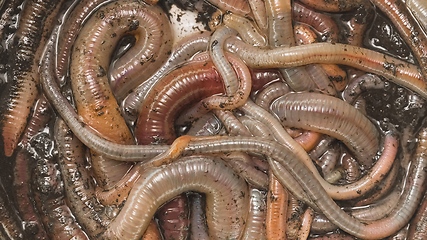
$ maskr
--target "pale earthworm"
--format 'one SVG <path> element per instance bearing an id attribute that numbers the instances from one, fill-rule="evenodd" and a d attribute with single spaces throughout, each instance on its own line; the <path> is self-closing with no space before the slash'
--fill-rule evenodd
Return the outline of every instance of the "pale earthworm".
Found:
<path id="1" fill-rule="evenodd" d="M 268 23 L 266 9 L 265 5 L 264 0 L 248 0 L 254 19 L 258 26 L 264 33 L 267 32 L 267 21 Z"/>
<path id="2" fill-rule="evenodd" d="M 55 125 L 55 140 L 58 145 L 59 159 L 59 166 L 63 177 L 65 192 L 66 192 L 70 208 L 82 227 L 86 230 L 88 234 L 92 237 L 104 231 L 110 220 L 100 210 L 104 209 L 99 205 L 95 195 L 95 188 L 93 180 L 91 179 L 85 163 L 85 150 L 83 145 L 72 133 L 62 120 L 58 120 Z"/>
<path id="3" fill-rule="evenodd" d="M 198 193 L 195 193 L 190 195 L 191 208 L 190 211 L 190 222 L 191 220 L 190 229 L 190 240 L 209 240 L 208 230 L 206 224 L 206 220 L 204 212 L 205 207 L 205 203 L 204 199 L 202 195 Z"/>
<path id="4" fill-rule="evenodd" d="M 188 191 L 196 191 L 206 193 L 206 215 L 210 237 L 223 239 L 226 238 L 238 238 L 243 229 L 247 215 L 247 210 L 249 206 L 249 195 L 248 188 L 245 182 L 232 171 L 219 161 L 212 158 L 194 156 L 192 157 L 187 157 L 185 161 L 179 161 L 163 167 L 147 170 L 133 188 L 127 201 L 117 217 L 113 220 L 108 229 L 102 236 L 111 239 L 138 239 L 146 229 L 149 221 L 159 206 L 176 195 Z M 139 216 L 134 218 L 130 217 L 131 215 Z"/>
<path id="5" fill-rule="evenodd" d="M 314 216 L 314 212 L 313 209 L 309 208 L 307 208 L 302 216 L 301 226 L 300 227 L 298 231 L 298 239 L 306 239 L 309 237 L 310 233 L 310 231 Z"/>
<path id="6" fill-rule="evenodd" d="M 223 127 L 222 123 L 221 122 L 216 116 L 211 113 L 208 113 L 203 116 L 196 121 L 196 122 L 192 124 L 191 128 L 188 130 L 187 134 L 193 136 L 201 136 L 218 135 Z"/>
<path id="7" fill-rule="evenodd" d="M 272 111 L 276 114 L 284 126 L 300 128 L 320 132 L 334 137 L 342 141 L 350 150 L 361 164 L 369 168 L 371 167 L 373 158 L 376 154 L 379 144 L 379 134 L 374 124 L 366 117 L 349 104 L 337 98 L 317 93 L 289 93 L 273 101 L 271 107 Z"/>
<path id="8" fill-rule="evenodd" d="M 233 0 L 229 1 L 221 0 L 209 0 L 210 3 L 216 6 L 220 9 L 224 11 L 229 11 L 242 16 L 247 16 L 251 14 L 251 10 L 249 4 L 246 0 Z"/>
<path id="9" fill-rule="evenodd" d="M 269 187 L 267 197 L 267 204 L 265 225 L 266 231 L 267 239 L 286 239 L 286 228 L 288 201 L 288 197 L 289 193 L 287 189 L 283 186 L 281 184 L 275 176 L 274 176 L 270 170 L 268 175 L 269 179 Z"/>
<path id="10" fill-rule="evenodd" d="M 259 46 L 261 47 L 266 46 L 267 42 L 266 43 L 266 38 L 260 31 L 257 27 L 254 22 L 253 22 L 248 19 L 238 15 L 230 13 L 226 13 L 223 17 L 223 21 L 225 25 L 226 26 L 236 30 L 241 38 L 246 42 L 254 46 Z"/>
<path id="11" fill-rule="evenodd" d="M 245 115 L 244 116 L 238 117 L 239 121 L 248 129 L 252 136 L 255 136 L 267 139 L 271 139 L 273 135 L 268 127 L 257 120 L 251 118 Z"/>
<path id="12" fill-rule="evenodd" d="M 251 136 L 251 132 L 245 126 L 231 111 L 226 111 L 216 110 L 214 111 L 213 111 L 216 117 L 221 121 L 224 126 L 224 127 L 230 136 L 240 136 L 238 135 L 245 136 Z"/>
<path id="13" fill-rule="evenodd" d="M 314 148 L 309 152 L 309 156 L 313 159 L 317 159 L 321 157 L 334 143 L 336 140 L 336 139 L 326 135 L 324 135 L 321 139 L 317 146 Z"/>
<path id="14" fill-rule="evenodd" d="M 146 96 L 151 88 L 163 77 L 169 72 L 178 66 L 191 58 L 195 53 L 202 51 L 206 51 L 208 46 L 210 32 L 203 32 L 203 33 L 192 35 L 188 37 L 183 39 L 175 45 L 178 46 L 173 50 L 167 61 L 166 61 L 162 67 L 147 80 L 139 86 L 132 92 L 126 97 L 122 103 L 124 117 L 129 121 L 134 122 L 139 114 L 143 100 Z"/>
<path id="15" fill-rule="evenodd" d="M 409 9 L 418 21 L 421 26 L 426 32 L 427 28 L 427 16 L 426 18 L 427 12 L 427 5 L 425 1 L 419 0 L 406 0 L 405 3 Z"/>
<path id="16" fill-rule="evenodd" d="M 245 61 L 248 66 L 256 68 L 282 68 L 300 66 L 315 63 L 324 63 L 341 64 L 357 68 L 364 71 L 374 73 L 383 76 L 393 82 L 414 91 L 419 94 L 424 98 L 427 98 L 427 86 L 416 66 L 387 55 L 379 53 L 360 47 L 342 44 L 316 43 L 302 46 L 288 47 L 281 47 L 270 50 L 261 49 L 251 46 L 233 38 L 229 38 L 226 42 L 228 49 L 235 53 Z"/>
<path id="17" fill-rule="evenodd" d="M 366 3 L 366 0 L 344 1 L 346 0 L 331 0 L 333 1 L 327 0 L 300 0 L 301 3 L 316 10 L 328 12 L 343 12 L 352 10 Z"/>
<path id="18" fill-rule="evenodd" d="M 407 239 L 423 239 L 427 237 L 427 198 L 425 193 L 422 201 L 418 209 L 416 214 L 412 220 L 408 231 Z"/>
<path id="19" fill-rule="evenodd" d="M 290 92 L 290 90 L 288 86 L 284 82 L 280 81 L 277 81 L 270 84 L 266 87 L 257 93 L 255 101 L 255 103 L 264 109 L 268 109 L 270 105 L 273 100 Z"/>
<path id="20" fill-rule="evenodd" d="M 296 2 L 292 6 L 292 12 L 294 17 L 293 19 L 298 22 L 304 23 L 314 28 L 320 35 L 321 42 L 329 42 L 334 43 L 338 42 L 339 30 L 337 24 L 333 19 L 333 18 L 325 14 L 318 12 L 312 10 Z"/>
<path id="21" fill-rule="evenodd" d="M 3 151 L 6 156 L 11 156 L 16 148 L 20 137 L 25 128 L 29 116 L 38 94 L 37 86 L 39 83 L 39 76 L 37 72 L 38 66 L 38 61 L 42 53 L 44 44 L 47 40 L 45 36 L 49 36 L 53 19 L 59 9 L 62 1 L 45 1 L 39 2 L 35 1 L 28 1 L 23 7 L 19 26 L 14 36 L 14 43 L 13 56 L 10 65 L 14 66 L 8 73 L 11 83 L 6 90 L 7 99 L 4 104 L 5 108 L 2 115 L 1 126 L 3 142 Z"/>
<path id="22" fill-rule="evenodd" d="M 372 0 L 371 2 L 389 18 L 406 43 L 409 45 L 413 53 L 419 64 L 419 67 L 424 78 L 427 79 L 427 36 L 408 9 L 405 4 L 402 0 Z"/>
<path id="23" fill-rule="evenodd" d="M 243 234 L 241 240 L 262 240 L 266 239 L 266 231 L 264 225 L 264 221 L 266 213 L 266 194 L 262 191 L 255 188 L 250 188 L 250 206 L 247 220 Z"/>

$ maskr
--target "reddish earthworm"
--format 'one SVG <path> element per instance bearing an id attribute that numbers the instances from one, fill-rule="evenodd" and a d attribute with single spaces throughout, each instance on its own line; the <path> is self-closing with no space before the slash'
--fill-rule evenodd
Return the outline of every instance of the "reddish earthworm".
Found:
<path id="1" fill-rule="evenodd" d="M 427 79 L 427 36 L 425 32 L 421 29 L 419 25 L 402 0 L 372 0 L 371 2 L 389 18 L 392 22 L 404 40 L 410 47 L 413 53 L 419 64 L 424 79 Z"/>
<path id="2" fill-rule="evenodd" d="M 12 156 L 21 135 L 25 128 L 29 116 L 38 94 L 39 75 L 37 74 L 38 64 L 46 39 L 43 34 L 50 35 L 51 23 L 57 12 L 62 1 L 45 1 L 39 2 L 35 0 L 33 1 L 28 1 L 24 6 L 22 10 L 19 26 L 14 37 L 14 56 L 11 61 L 11 66 L 15 66 L 8 72 L 12 82 L 6 90 L 8 97 L 4 104 L 5 108 L 2 115 L 1 126 L 2 133 L 4 154 L 7 156 Z"/>
<path id="3" fill-rule="evenodd" d="M 281 68 L 299 66 L 314 63 L 323 63 L 342 64 L 380 75 L 399 85 L 406 87 L 420 94 L 423 98 L 427 98 L 427 86 L 418 70 L 416 66 L 392 57 L 363 48 L 343 44 L 315 43 L 302 46 L 298 46 L 286 48 L 277 48 L 270 50 L 261 49 L 251 46 L 233 38 L 229 38 L 226 42 L 229 49 L 234 52 L 244 60 L 248 66 L 256 68 L 273 68 L 277 67 Z"/>
<path id="4" fill-rule="evenodd" d="M 367 2 L 364 0 L 357 0 L 353 1 L 337 0 L 298 0 L 302 3 L 307 6 L 315 9 L 316 10 L 328 12 L 343 12 L 352 10 L 360 6 L 361 5 L 363 5 Z"/>
<path id="5" fill-rule="evenodd" d="M 244 17 L 230 13 L 226 13 L 223 17 L 223 21 L 225 25 L 231 28 L 236 30 L 241 38 L 246 42 L 254 46 L 266 46 L 266 39 L 265 37 L 260 31 L 255 24 L 255 23 Z"/>
<path id="6" fill-rule="evenodd" d="M 338 38 L 339 30 L 337 25 L 335 21 L 331 17 L 327 15 L 322 13 L 316 12 L 296 2 L 292 6 L 292 12 L 294 17 L 293 20 L 306 24 L 314 28 L 320 35 L 321 41 L 325 43 L 325 41 L 334 43 L 338 42 Z"/>
<path id="7" fill-rule="evenodd" d="M 359 162 L 369 168 L 372 164 L 372 159 L 375 155 L 378 149 L 379 141 L 379 136 L 378 131 L 373 123 L 366 117 L 350 105 L 337 98 L 317 93 L 289 93 L 284 96 L 277 99 L 272 103 L 271 108 L 280 120 L 284 126 L 295 127 L 320 132 L 334 137 L 342 141 L 351 151 Z"/>
<path id="8" fill-rule="evenodd" d="M 162 168 L 152 169 L 144 173 L 132 190 L 128 199 L 119 214 L 113 221 L 106 232 L 102 236 L 111 239 L 118 239 L 122 238 L 131 239 L 136 239 L 141 236 L 147 227 L 149 220 L 160 205 L 174 196 L 180 193 L 192 190 L 202 192 L 206 194 L 206 205 L 207 209 L 206 214 L 210 237 L 215 238 L 238 238 L 244 226 L 249 205 L 249 197 L 248 188 L 245 182 L 236 175 L 232 171 L 219 161 L 205 157 L 196 156 L 192 157 L 187 157 L 185 161 L 175 162 Z M 143 216 L 144 217 L 130 218 L 131 215 Z"/>
<path id="9" fill-rule="evenodd" d="M 165 239 L 187 239 L 189 234 L 189 226 L 190 222 L 189 217 L 189 204 L 188 199 L 184 193 L 173 199 L 158 209 L 156 215 L 155 215 L 158 220 L 158 222 L 163 234 L 162 234 Z"/>
<path id="10" fill-rule="evenodd" d="M 303 214 L 306 207 L 305 204 L 295 197 L 295 196 L 291 195 L 289 197 L 288 203 L 287 219 L 286 234 L 288 239 L 297 239 L 298 235 L 298 231 L 301 224 L 301 220 L 302 214 Z"/>
<path id="11" fill-rule="evenodd" d="M 273 174 L 269 170 L 269 186 L 267 198 L 267 204 L 265 225 L 266 231 L 267 239 L 286 239 L 286 227 L 288 200 L 288 190 L 283 186 L 281 184 Z"/>
<path id="12" fill-rule="evenodd" d="M 152 220 L 147 228 L 147 229 L 144 234 L 141 238 L 141 240 L 157 240 L 162 239 L 162 236 L 157 226 L 157 223 L 153 220 Z"/>

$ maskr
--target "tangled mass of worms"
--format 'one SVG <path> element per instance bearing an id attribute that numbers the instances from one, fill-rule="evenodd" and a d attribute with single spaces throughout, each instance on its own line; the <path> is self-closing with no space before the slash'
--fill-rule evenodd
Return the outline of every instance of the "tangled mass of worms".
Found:
<path id="1" fill-rule="evenodd" d="M 427 125 L 425 121 L 427 92 L 427 2 L 423 0 L 233 0 L 173 0 L 0 0 L 0 95 L 2 102 L 0 109 L 0 239 L 427 239 Z"/>

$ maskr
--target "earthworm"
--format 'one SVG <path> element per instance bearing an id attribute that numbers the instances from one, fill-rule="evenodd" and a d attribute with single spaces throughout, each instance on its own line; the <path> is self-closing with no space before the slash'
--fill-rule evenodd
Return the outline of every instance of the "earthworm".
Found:
<path id="1" fill-rule="evenodd" d="M 418 207 L 417 212 L 411 222 L 408 232 L 407 239 L 422 239 L 427 237 L 427 194 L 425 193 L 422 201 L 419 208 Z"/>
<path id="2" fill-rule="evenodd" d="M 409 45 L 417 60 L 419 64 L 419 67 L 424 78 L 427 79 L 427 36 L 408 9 L 403 1 L 399 0 L 372 0 L 371 2 L 389 18 L 406 43 Z"/>
<path id="3" fill-rule="evenodd" d="M 366 30 L 368 26 L 373 19 L 373 6 L 370 4 L 360 5 L 356 10 L 356 13 L 353 13 L 351 19 L 346 19 L 348 18 L 345 14 L 341 16 L 341 20 L 346 27 L 344 31 L 345 40 L 344 41 L 345 43 L 356 46 L 362 46 Z"/>
<path id="4" fill-rule="evenodd" d="M 313 159 L 317 159 L 320 158 L 335 141 L 335 138 L 325 135 L 324 134 L 317 146 L 309 152 L 309 156 Z"/>
<path id="5" fill-rule="evenodd" d="M 0 231 L 0 237 L 3 237 L 5 239 L 24 239 L 25 235 L 22 226 L 19 221 L 19 217 L 16 212 L 13 208 L 12 203 L 8 198 L 4 187 L 3 182 L 0 181 L 0 212 L 1 216 L 0 223 L 2 231 Z"/>
<path id="6" fill-rule="evenodd" d="M 427 19 L 426 15 L 427 11 L 427 6 L 426 2 L 418 0 L 406 0 L 405 3 L 406 5 L 412 13 L 416 18 L 420 24 L 424 29 L 425 30 L 427 30 Z"/>
<path id="7" fill-rule="evenodd" d="M 183 39 L 174 46 L 178 46 L 171 54 L 168 59 L 160 69 L 155 73 L 147 80 L 139 86 L 125 98 L 122 104 L 124 117 L 129 121 L 134 122 L 139 114 L 143 100 L 146 96 L 151 88 L 163 77 L 170 71 L 189 59 L 198 52 L 202 51 L 206 51 L 208 46 L 210 32 L 204 32 L 204 33 L 193 35 Z"/>
<path id="8" fill-rule="evenodd" d="M 230 136 L 237 136 L 241 135 L 246 136 L 251 136 L 251 133 L 245 126 L 241 121 L 239 121 L 237 117 L 230 111 L 215 110 L 213 111 L 216 117 L 221 121 L 224 126 L 224 127 Z"/>
<path id="9" fill-rule="evenodd" d="M 274 100 L 279 97 L 286 94 L 286 93 L 290 92 L 290 90 L 286 83 L 279 81 L 277 81 L 272 83 L 265 88 L 258 92 L 256 96 L 255 103 L 264 109 L 268 109 L 271 103 Z"/>
<path id="10" fill-rule="evenodd" d="M 226 13 L 223 17 L 223 21 L 225 25 L 231 28 L 236 30 L 241 38 L 246 42 L 254 46 L 266 46 L 266 40 L 265 36 L 264 36 L 253 22 L 241 16 L 230 13 Z"/>
<path id="11" fill-rule="evenodd" d="M 6 101 L 1 123 L 4 153 L 7 157 L 12 155 L 18 143 L 19 138 L 23 132 L 29 116 L 38 94 L 37 86 L 39 82 L 39 75 L 37 74 L 38 60 L 42 53 L 44 44 L 46 40 L 42 33 L 47 33 L 51 29 L 50 22 L 61 4 L 61 1 L 48 0 L 39 2 L 34 0 L 26 3 L 22 11 L 19 26 L 15 34 L 13 42 L 15 49 L 13 50 L 14 54 L 11 61 L 11 66 L 15 66 L 7 73 L 11 78 L 11 85 L 6 89 L 8 97 Z"/>
<path id="12" fill-rule="evenodd" d="M 358 162 L 352 157 L 348 154 L 346 153 L 345 152 L 341 158 L 341 164 L 345 171 L 345 178 L 347 181 L 348 182 L 355 182 L 356 180 L 360 178 L 361 174 L 360 170 L 360 166 Z"/>
<path id="13" fill-rule="evenodd" d="M 194 194 L 190 194 L 190 204 L 191 202 L 190 219 L 191 222 L 190 227 L 190 239 L 195 240 L 207 240 L 209 239 L 207 226 L 206 225 L 206 220 L 204 212 L 205 207 L 205 203 L 204 199 L 202 195 L 198 193 L 192 193 Z M 245 225 L 248 226 L 249 222 Z"/>
<path id="14" fill-rule="evenodd" d="M 309 236 L 312 223 L 314 217 L 314 213 L 312 209 L 311 208 L 307 208 L 304 213 L 302 217 L 301 225 L 298 231 L 298 239 L 307 239 Z"/>
<path id="15" fill-rule="evenodd" d="M 300 128 L 320 132 L 334 137 L 342 141 L 351 151 L 359 162 L 369 168 L 372 164 L 372 159 L 375 155 L 378 149 L 379 139 L 378 131 L 373 123 L 367 118 L 350 105 L 337 98 L 317 93 L 289 93 L 284 96 L 277 99 L 272 103 L 271 108 L 280 120 L 284 126 Z"/>
<path id="16" fill-rule="evenodd" d="M 99 209 L 103 209 L 97 202 L 95 195 L 95 189 L 93 181 L 90 177 L 85 161 L 85 150 L 83 145 L 72 133 L 62 120 L 57 120 L 54 131 L 55 133 L 55 140 L 58 147 L 59 156 L 58 161 L 61 172 L 63 176 L 64 186 L 70 208 L 79 222 L 86 231 L 92 237 L 105 230 L 105 229 L 109 222 L 109 220 L 106 215 L 99 212 Z"/>
<path id="17" fill-rule="evenodd" d="M 251 135 L 267 139 L 271 139 L 272 135 L 273 135 L 270 130 L 266 125 L 261 123 L 258 121 L 247 116 L 242 116 L 238 118 L 241 123 L 248 129 L 251 134 Z"/>
<path id="18" fill-rule="evenodd" d="M 18 151 L 15 160 L 13 184 L 14 188 L 14 192 L 17 209 L 24 224 L 24 231 L 33 231 L 37 233 L 32 235 L 36 239 L 40 239 L 47 236 L 38 216 L 31 201 L 32 197 L 30 186 L 31 174 L 30 169 L 30 162 L 31 160 L 28 152 L 29 142 L 31 138 L 45 127 L 50 118 L 52 111 L 46 99 L 42 96 L 40 96 L 34 108 L 34 112 L 28 121 L 28 125 L 23 133 L 20 143 L 22 148 L 18 148 Z"/>
<path id="19" fill-rule="evenodd" d="M 322 235 L 324 236 L 310 237 L 307 239 L 311 240 L 354 240 L 354 237 L 344 233 L 329 233 L 331 234 Z"/>
<path id="20" fill-rule="evenodd" d="M 147 229 L 144 234 L 141 238 L 141 240 L 155 240 L 162 239 L 162 236 L 157 226 L 157 223 L 153 220 L 152 219 L 150 223 L 147 228 Z"/>
<path id="21" fill-rule="evenodd" d="M 165 239 L 187 239 L 189 234 L 189 226 L 190 222 L 189 217 L 189 203 L 185 193 L 173 199 L 158 209 L 156 215 L 160 227 L 162 231 L 163 235 Z"/>
<path id="22" fill-rule="evenodd" d="M 245 153 L 238 152 L 235 152 L 228 154 L 222 158 L 230 167 L 250 184 L 260 190 L 266 190 L 268 187 L 268 176 L 263 172 L 256 169 L 253 162 L 251 157 Z"/>
<path id="23" fill-rule="evenodd" d="M 397 84 L 410 89 L 420 94 L 423 98 L 427 98 L 426 84 L 423 79 L 416 66 L 405 62 L 395 58 L 360 47 L 342 44 L 316 43 L 302 46 L 298 46 L 285 48 L 281 47 L 270 50 L 261 49 L 254 47 L 232 38 L 226 41 L 228 49 L 235 53 L 245 61 L 248 66 L 255 68 L 282 68 L 299 66 L 314 63 L 324 63 L 341 64 L 357 68 L 364 71 L 374 73 L 383 76 Z"/>
<path id="24" fill-rule="evenodd" d="M 243 234 L 241 240 L 251 240 L 249 239 L 257 240 L 266 239 L 266 231 L 264 225 L 264 221 L 266 213 L 266 194 L 263 192 L 255 188 L 250 188 L 250 206 L 247 220 Z"/>
<path id="25" fill-rule="evenodd" d="M 336 96 L 337 94 L 335 87 L 330 80 L 323 69 L 321 65 L 315 64 L 310 64 L 312 65 L 307 65 L 305 68 L 309 77 L 311 77 L 312 81 L 314 82 L 316 86 L 316 90 L 317 90 L 325 94 L 332 96 Z"/>
<path id="26" fill-rule="evenodd" d="M 288 205 L 287 218 L 286 235 L 288 239 L 297 239 L 298 235 L 298 231 L 300 227 L 301 223 L 302 214 L 303 214 L 306 208 L 305 204 L 295 197 L 295 196 L 291 195 L 289 196 Z"/>
<path id="27" fill-rule="evenodd" d="M 221 122 L 216 116 L 211 113 L 209 113 L 203 116 L 194 123 L 187 133 L 188 135 L 195 136 L 201 136 L 218 135 L 223 126 Z"/>
<path id="28" fill-rule="evenodd" d="M 268 37 L 269 45 L 273 47 L 284 46 L 290 46 L 294 45 L 292 22 L 291 5 L 291 1 L 266 0 L 265 2 L 267 15 L 268 25 Z"/>
<path id="29" fill-rule="evenodd" d="M 251 8 L 254 19 L 258 26 L 263 32 L 267 32 L 267 27 L 268 23 L 266 9 L 265 5 L 264 0 L 248 0 L 250 7 Z"/>
<path id="30" fill-rule="evenodd" d="M 338 144 L 335 144 L 331 146 L 318 158 L 311 156 L 311 157 L 322 170 L 322 172 L 326 179 L 328 178 L 327 176 L 331 174 L 336 167 L 339 158 L 341 153 L 340 148 Z"/>
<path id="31" fill-rule="evenodd" d="M 361 93 L 367 90 L 374 89 L 384 89 L 387 84 L 381 78 L 376 75 L 370 74 L 365 74 L 350 82 L 346 88 L 343 92 L 342 96 L 344 100 L 351 104 L 353 104 L 355 100 L 359 97 Z"/>
<path id="32" fill-rule="evenodd" d="M 216 6 L 220 9 L 224 11 L 229 11 L 242 16 L 246 16 L 250 14 L 251 10 L 249 4 L 246 0 L 234 0 L 230 1 L 220 0 L 209 0 L 210 3 Z"/>
<path id="33" fill-rule="evenodd" d="M 293 20 L 306 24 L 314 28 L 320 34 L 321 42 L 329 42 L 334 43 L 338 42 L 338 38 L 339 30 L 337 25 L 335 21 L 329 16 L 325 14 L 314 11 L 296 2 L 292 6 L 292 12 L 294 17 Z"/>
<path id="34" fill-rule="evenodd" d="M 316 10 L 328 12 L 343 12 L 352 10 L 360 6 L 361 5 L 363 5 L 367 2 L 364 0 L 347 1 L 343 0 L 332 0 L 334 1 L 326 0 L 298 0 L 303 4 Z"/>
<path id="35" fill-rule="evenodd" d="M 289 194 L 287 189 L 283 186 L 280 183 L 270 170 L 269 172 L 269 185 L 267 197 L 267 204 L 265 225 L 266 231 L 267 239 L 286 239 L 286 228 L 288 197 Z"/>
<path id="36" fill-rule="evenodd" d="M 194 156 L 192 157 L 187 157 L 185 161 L 175 162 L 161 168 L 151 169 L 144 173 L 132 190 L 127 201 L 117 217 L 113 220 L 108 229 L 102 236 L 111 239 L 123 238 L 130 239 L 136 239 L 142 235 L 146 228 L 149 220 L 160 205 L 174 196 L 180 193 L 188 191 L 196 191 L 206 193 L 206 205 L 207 209 L 206 214 L 209 232 L 209 236 L 213 238 L 238 238 L 244 226 L 249 205 L 249 196 L 247 184 L 222 163 L 214 159 L 206 157 Z M 138 215 L 138 218 L 130 218 L 131 215 Z"/>

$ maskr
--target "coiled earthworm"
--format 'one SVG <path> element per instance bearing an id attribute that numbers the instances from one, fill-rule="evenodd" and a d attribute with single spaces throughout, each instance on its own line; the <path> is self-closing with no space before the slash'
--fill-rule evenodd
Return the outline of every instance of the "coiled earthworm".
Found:
<path id="1" fill-rule="evenodd" d="M 267 239 L 286 239 L 286 227 L 288 203 L 288 197 L 289 193 L 287 189 L 283 186 L 281 184 L 275 176 L 269 170 L 269 186 L 267 198 L 267 204 L 265 226 Z"/>
<path id="2" fill-rule="evenodd" d="M 416 18 L 421 26 L 422 28 L 423 26 L 424 30 L 427 30 L 427 16 L 426 18 L 427 12 L 427 5 L 425 1 L 415 0 L 406 0 L 405 3 L 406 5 L 412 13 Z"/>
<path id="3" fill-rule="evenodd" d="M 427 35 L 420 27 L 402 0 L 372 0 L 371 2 L 389 18 L 393 23 L 395 27 L 398 31 L 404 40 L 410 47 L 413 53 L 419 64 L 419 67 L 424 78 L 427 79 Z"/>
<path id="4" fill-rule="evenodd" d="M 265 5 L 264 0 L 248 0 L 249 4 L 252 11 L 253 16 L 255 21 L 260 29 L 265 33 L 267 32 L 268 23 L 266 9 Z"/>
<path id="5" fill-rule="evenodd" d="M 102 236 L 111 239 L 125 238 L 128 239 L 136 239 L 142 235 L 146 228 L 150 219 L 159 206 L 176 195 L 188 191 L 196 191 L 206 193 L 206 205 L 207 209 L 206 214 L 210 237 L 222 239 L 227 238 L 239 238 L 245 224 L 249 202 L 249 197 L 248 188 L 245 182 L 235 174 L 221 162 L 211 158 L 196 156 L 186 158 L 186 161 L 175 162 L 161 168 L 151 169 L 144 173 L 132 190 L 127 201 L 117 217 L 113 220 L 108 229 Z M 131 214 L 140 216 L 136 218 L 130 218 Z"/>
<path id="6" fill-rule="evenodd" d="M 370 74 L 365 74 L 350 82 L 346 88 L 343 92 L 342 96 L 345 101 L 351 104 L 353 104 L 362 92 L 372 89 L 384 89 L 384 88 L 387 84 L 381 78 L 376 75 Z"/>
<path id="7" fill-rule="evenodd" d="M 170 71 L 191 58 L 195 53 L 202 51 L 206 51 L 208 46 L 210 32 L 205 32 L 203 33 L 194 35 L 183 39 L 178 43 L 174 46 L 179 46 L 172 52 L 169 58 L 165 63 L 156 73 L 143 83 L 139 86 L 131 93 L 127 96 L 123 102 L 123 113 L 125 117 L 128 121 L 134 122 L 139 114 L 143 100 L 146 96 L 151 88 L 162 78 Z"/>
<path id="8" fill-rule="evenodd" d="M 320 132 L 334 137 L 342 141 L 346 144 L 359 162 L 369 168 L 372 164 L 372 159 L 375 155 L 378 149 L 379 139 L 378 131 L 371 121 L 350 105 L 337 98 L 317 93 L 290 93 L 277 99 L 272 103 L 271 108 L 280 120 L 284 126 L 300 128 Z"/>
<path id="9" fill-rule="evenodd" d="M 392 57 L 363 48 L 343 44 L 315 43 L 307 45 L 284 48 L 277 48 L 270 50 L 261 49 L 254 47 L 232 38 L 226 41 L 228 48 L 242 58 L 250 67 L 257 68 L 282 68 L 298 66 L 314 63 L 324 63 L 341 64 L 357 68 L 364 71 L 374 73 L 382 76 L 399 85 L 403 86 L 420 94 L 423 98 L 427 98 L 427 86 L 418 70 L 416 66 Z"/>
<path id="10" fill-rule="evenodd" d="M 223 17 L 223 21 L 226 26 L 236 30 L 241 38 L 246 42 L 254 46 L 266 46 L 266 39 L 254 23 L 249 20 L 248 19 L 241 16 L 230 13 L 226 13 Z"/>
<path id="11" fill-rule="evenodd" d="M 38 62 L 46 39 L 42 36 L 44 31 L 49 34 L 47 29 L 51 29 L 50 22 L 61 4 L 61 1 L 48 0 L 39 2 L 34 0 L 26 3 L 24 7 L 19 26 L 15 35 L 14 43 L 15 49 L 11 65 L 14 66 L 9 72 L 11 79 L 11 85 L 6 89 L 8 97 L 2 119 L 2 131 L 4 154 L 7 156 L 11 156 L 27 123 L 27 119 L 38 94 L 37 86 L 39 82 L 39 75 L 37 74 Z"/>
<path id="12" fill-rule="evenodd" d="M 67 196 L 70 208 L 77 219 L 82 226 L 87 232 L 92 237 L 104 231 L 109 222 L 107 216 L 99 211 L 103 209 L 97 202 L 95 194 L 95 189 L 93 181 L 90 177 L 85 162 L 85 150 L 82 144 L 72 133 L 62 120 L 57 120 L 54 131 L 55 133 L 55 140 L 58 146 L 59 157 L 58 159 L 61 172 L 63 176 L 64 186 Z"/>
<path id="13" fill-rule="evenodd" d="M 246 16 L 250 14 L 251 14 L 251 10 L 249 4 L 246 0 L 234 0 L 230 1 L 220 0 L 209 0 L 210 3 L 216 6 L 220 9 L 224 11 L 229 11 L 242 16 Z"/>
<path id="14" fill-rule="evenodd" d="M 325 14 L 317 12 L 307 8 L 299 3 L 295 2 L 292 6 L 292 11 L 294 18 L 294 20 L 299 22 L 304 23 L 314 28 L 320 34 L 321 42 L 330 42 L 334 43 L 338 42 L 338 36 L 339 32 L 338 27 L 335 21 L 329 16 Z"/>
<path id="15" fill-rule="evenodd" d="M 347 1 L 343 0 L 331 0 L 333 1 L 327 0 L 298 0 L 303 4 L 316 10 L 328 12 L 342 12 L 349 11 L 358 7 L 365 4 L 367 2 L 364 0 Z"/>

